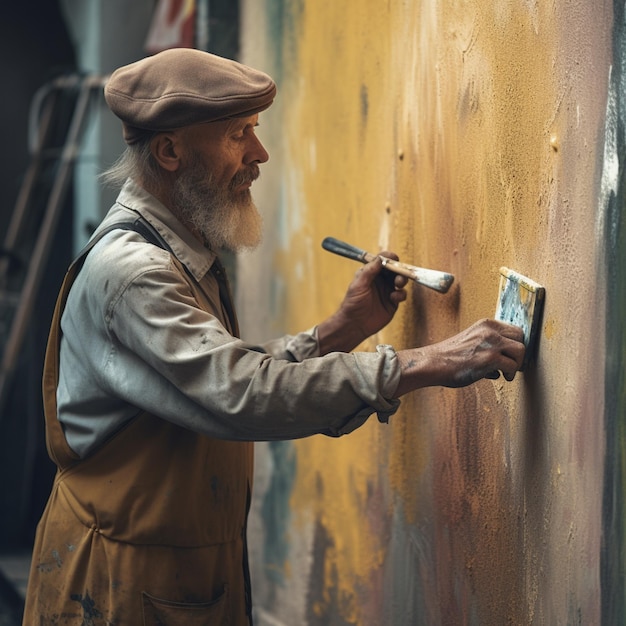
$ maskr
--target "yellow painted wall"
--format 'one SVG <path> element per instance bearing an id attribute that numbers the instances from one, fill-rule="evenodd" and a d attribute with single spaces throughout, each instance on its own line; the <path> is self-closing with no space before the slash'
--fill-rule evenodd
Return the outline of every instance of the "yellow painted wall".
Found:
<path id="1" fill-rule="evenodd" d="M 267 225 L 263 249 L 240 260 L 239 297 L 243 335 L 257 337 L 307 328 L 335 310 L 357 265 L 321 250 L 320 241 L 329 234 L 374 252 L 391 248 L 406 262 L 453 272 L 457 281 L 446 296 L 416 286 L 392 325 L 361 348 L 387 342 L 397 347 L 435 342 L 495 312 L 499 267 L 504 264 L 544 284 L 547 294 L 537 363 L 512 383 L 486 380 L 464 390 L 428 389 L 409 395 L 388 426 L 374 420 L 340 441 L 319 436 L 280 447 L 258 446 L 257 488 L 251 530 L 259 615 L 289 624 L 465 624 L 598 623 L 600 612 L 600 559 L 603 455 L 605 275 L 603 229 L 607 159 L 604 148 L 614 12 L 610 2 L 445 0 L 273 1 L 244 1 L 242 60 L 274 74 L 280 87 L 276 105 L 262 115 L 259 133 L 272 154 L 255 189 Z"/>

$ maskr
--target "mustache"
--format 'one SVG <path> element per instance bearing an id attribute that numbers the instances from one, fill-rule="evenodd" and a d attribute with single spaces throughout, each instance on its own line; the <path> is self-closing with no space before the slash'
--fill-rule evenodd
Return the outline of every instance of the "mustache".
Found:
<path id="1" fill-rule="evenodd" d="M 258 178 L 260 174 L 260 169 L 258 164 L 254 163 L 243 169 L 238 171 L 233 177 L 230 183 L 230 188 L 235 188 L 241 185 L 254 182 Z"/>

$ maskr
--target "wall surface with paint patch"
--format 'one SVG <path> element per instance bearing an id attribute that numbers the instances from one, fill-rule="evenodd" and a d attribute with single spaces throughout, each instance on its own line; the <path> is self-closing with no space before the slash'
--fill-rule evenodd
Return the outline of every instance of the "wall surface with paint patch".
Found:
<path id="1" fill-rule="evenodd" d="M 446 296 L 415 285 L 393 324 L 359 348 L 371 351 L 379 342 L 401 347 L 437 342 L 481 318 L 494 316 L 502 264 L 532 278 L 547 288 L 537 360 L 511 383 L 485 380 L 461 390 L 430 388 L 408 395 L 387 426 L 373 418 L 357 432 L 338 440 L 320 437 L 257 446 L 257 474 L 250 532 L 257 620 L 263 625 L 570 624 L 620 623 L 624 620 L 624 377 L 624 251 L 622 154 L 624 149 L 622 99 L 623 7 L 604 1 L 431 0 L 336 2 L 332 0 L 248 0 L 243 3 L 242 60 L 273 74 L 280 91 L 275 106 L 261 115 L 259 134 L 272 155 L 253 190 L 267 222 L 263 249 L 239 259 L 239 314 L 244 336 L 253 340 L 310 327 L 336 309 L 357 265 L 323 251 L 319 244 L 328 234 L 374 252 L 392 248 L 405 262 L 452 272 L 457 280 Z"/>

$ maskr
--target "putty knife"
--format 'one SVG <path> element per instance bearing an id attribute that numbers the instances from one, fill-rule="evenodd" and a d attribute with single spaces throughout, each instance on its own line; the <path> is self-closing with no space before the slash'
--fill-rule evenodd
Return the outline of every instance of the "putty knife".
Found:
<path id="1" fill-rule="evenodd" d="M 370 253 L 332 237 L 326 237 L 322 242 L 322 247 L 326 250 L 353 260 L 359 261 L 363 263 L 367 263 L 372 261 L 379 256 L 382 259 L 384 267 L 393 272 L 407 277 L 418 283 L 441 293 L 447 293 L 454 280 L 454 276 L 448 273 L 414 266 L 391 259 Z"/>
<path id="2" fill-rule="evenodd" d="M 545 294 L 545 290 L 543 286 L 511 269 L 501 266 L 499 291 L 495 319 L 509 323 L 522 328 L 524 335 L 524 342 L 526 349 L 524 360 L 520 370 L 523 371 L 534 354 L 536 346 L 541 315 Z"/>

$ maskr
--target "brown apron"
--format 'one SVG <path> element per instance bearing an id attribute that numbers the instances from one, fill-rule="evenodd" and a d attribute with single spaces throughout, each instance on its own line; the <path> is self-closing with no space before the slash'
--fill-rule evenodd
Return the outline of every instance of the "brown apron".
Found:
<path id="1" fill-rule="evenodd" d="M 70 267 L 58 298 L 48 342 L 43 379 L 44 403 L 48 452 L 58 468 L 52 491 L 36 533 L 23 625 L 130 626 L 194 626 L 223 625 L 247 626 L 251 623 L 250 592 L 245 538 L 253 468 L 253 444 L 212 439 L 143 412 L 87 458 L 80 460 L 68 445 L 57 417 L 56 397 L 59 358 L 60 318 L 78 268 Z M 220 303 L 210 296 L 216 289 L 204 289 L 188 277 L 180 262 L 174 261 L 194 292 L 199 306 L 219 317 L 234 335 L 238 330 L 222 268 L 214 267 L 203 281 L 219 281 Z"/>

